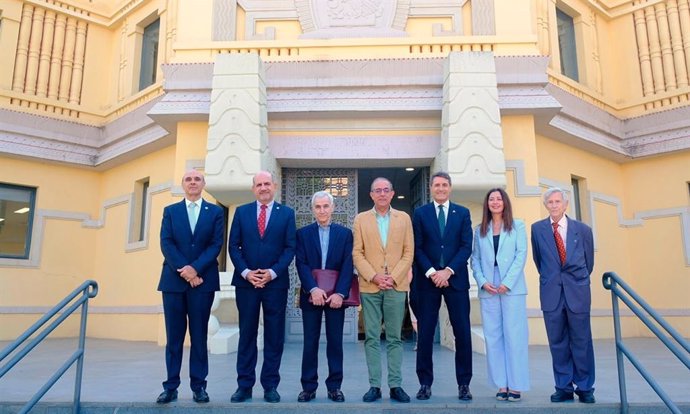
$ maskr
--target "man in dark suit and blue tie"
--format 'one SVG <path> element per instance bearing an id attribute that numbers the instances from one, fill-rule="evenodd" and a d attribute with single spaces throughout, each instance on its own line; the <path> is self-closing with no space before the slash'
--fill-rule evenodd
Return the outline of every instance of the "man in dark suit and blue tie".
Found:
<path id="1" fill-rule="evenodd" d="M 540 276 L 540 300 L 551 353 L 556 392 L 550 396 L 553 403 L 574 400 L 573 392 L 578 395 L 579 401 L 585 403 L 595 403 L 594 392 L 595 366 L 590 319 L 591 298 L 590 285 L 590 277 L 594 264 L 593 235 L 590 227 L 565 215 L 568 205 L 568 195 L 560 188 L 550 188 L 544 194 L 543 200 L 550 217 L 532 224 L 531 241 L 534 261 Z"/>
<path id="2" fill-rule="evenodd" d="M 164 259 L 158 290 L 162 292 L 163 306 L 166 330 L 166 357 L 167 379 L 163 383 L 164 390 L 157 399 L 157 403 L 166 404 L 177 399 L 184 342 L 188 323 L 191 343 L 189 363 L 190 381 L 194 401 L 200 403 L 210 402 L 206 391 L 208 368 L 207 340 L 208 322 L 215 293 L 219 288 L 218 256 L 222 248 L 224 233 L 223 209 L 200 198 L 206 181 L 201 173 L 193 170 L 184 174 L 182 181 L 185 199 L 164 209 L 160 235 L 160 244 Z"/>
<path id="3" fill-rule="evenodd" d="M 254 175 L 252 189 L 257 201 L 237 207 L 231 226 L 228 247 L 234 270 L 232 282 L 236 290 L 236 304 L 238 309 L 240 332 L 237 359 L 238 388 L 231 398 L 231 402 L 244 402 L 252 397 L 252 389 L 256 381 L 257 341 L 260 314 L 263 309 L 264 344 L 263 363 L 260 380 L 264 390 L 264 400 L 271 403 L 280 402 L 280 396 L 277 390 L 280 380 L 279 372 L 284 345 L 286 308 L 289 283 L 288 268 L 294 257 L 296 224 L 294 211 L 288 207 L 277 203 L 274 198 L 277 185 L 270 172 L 262 171 Z"/>
<path id="4" fill-rule="evenodd" d="M 416 209 L 413 218 L 415 254 L 415 270 L 413 280 L 413 295 L 416 300 L 416 312 L 418 328 L 418 341 L 416 369 L 420 385 L 416 398 L 420 400 L 427 400 L 432 396 L 431 387 L 434 379 L 432 349 L 442 296 L 447 306 L 449 318 L 455 338 L 455 370 L 459 400 L 470 401 L 472 397 L 469 386 L 472 376 L 472 356 L 470 322 L 469 281 L 467 262 L 471 255 L 473 237 L 469 210 L 463 206 L 450 202 L 452 187 L 450 174 L 443 172 L 438 172 L 432 175 L 430 182 L 430 190 L 433 201 Z"/>
<path id="5" fill-rule="evenodd" d="M 325 317 L 327 348 L 327 358 L 329 373 L 326 379 L 327 397 L 334 402 L 344 402 L 345 398 L 341 390 L 343 375 L 343 331 L 345 312 L 342 301 L 349 293 L 353 277 L 353 262 L 352 258 L 353 238 L 351 230 L 330 220 L 335 207 L 333 196 L 324 190 L 313 194 L 311 201 L 312 209 L 316 222 L 297 230 L 296 265 L 301 283 L 300 307 L 302 312 L 304 335 L 301 382 L 303 389 L 298 396 L 298 402 L 307 402 L 314 399 L 318 385 L 318 354 L 323 314 Z M 313 269 L 326 269 L 338 271 L 338 277 L 334 292 L 329 295 L 317 285 L 312 273 Z"/>

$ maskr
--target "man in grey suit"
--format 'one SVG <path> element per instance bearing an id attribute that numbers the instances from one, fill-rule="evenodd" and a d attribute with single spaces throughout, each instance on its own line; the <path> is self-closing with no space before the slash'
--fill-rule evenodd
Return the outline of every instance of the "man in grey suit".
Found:
<path id="1" fill-rule="evenodd" d="M 534 223 L 532 227 L 531 239 L 534 261 L 540 276 L 540 299 L 551 353 L 556 392 L 551 395 L 551 402 L 562 402 L 574 399 L 573 392 L 578 395 L 580 403 L 595 403 L 594 392 L 595 366 L 590 319 L 591 300 L 590 277 L 594 264 L 593 237 L 591 228 L 585 224 L 564 215 L 568 205 L 568 196 L 561 188 L 550 188 L 544 193 L 543 200 L 550 217 Z"/>

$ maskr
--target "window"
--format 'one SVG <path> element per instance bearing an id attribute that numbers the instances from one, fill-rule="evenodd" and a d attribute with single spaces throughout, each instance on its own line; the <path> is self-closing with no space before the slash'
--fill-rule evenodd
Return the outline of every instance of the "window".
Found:
<path id="1" fill-rule="evenodd" d="M 577 54 L 574 24 L 574 18 L 557 8 L 556 10 L 557 18 L 557 23 L 558 41 L 561 73 L 566 76 L 578 82 L 579 80 L 577 61 Z"/>
<path id="2" fill-rule="evenodd" d="M 590 206 L 587 200 L 589 200 L 587 184 L 587 180 L 582 177 L 571 175 L 572 194 L 571 197 L 572 209 L 575 215 L 575 219 L 591 224 Z"/>
<path id="3" fill-rule="evenodd" d="M 135 182 L 134 189 L 134 196 L 131 213 L 130 232 L 130 242 L 145 241 L 147 220 L 148 202 L 149 178 L 145 178 Z"/>
<path id="4" fill-rule="evenodd" d="M 159 28 L 160 24 L 160 19 L 156 19 L 155 21 L 144 28 L 141 51 L 141 60 L 139 86 L 140 91 L 155 83 L 158 64 Z"/>
<path id="5" fill-rule="evenodd" d="M 7 258 L 13 258 L 28 259 L 29 257 L 32 225 L 34 216 L 35 206 L 36 188 L 13 185 L 0 183 L 0 257 Z"/>
<path id="6" fill-rule="evenodd" d="M 571 183 L 573 188 L 572 197 L 573 206 L 575 213 L 575 218 L 580 221 L 582 220 L 582 210 L 581 206 L 580 193 L 579 182 L 576 177 L 571 177 Z"/>

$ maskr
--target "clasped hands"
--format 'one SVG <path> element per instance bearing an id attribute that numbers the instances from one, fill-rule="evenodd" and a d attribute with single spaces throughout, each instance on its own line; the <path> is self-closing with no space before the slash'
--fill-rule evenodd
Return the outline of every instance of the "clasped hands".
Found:
<path id="1" fill-rule="evenodd" d="M 507 293 L 509 289 L 504 285 L 502 284 L 498 287 L 497 287 L 492 284 L 488 282 L 487 282 L 482 285 L 482 289 L 493 295 L 499 294 L 503 294 Z"/>
<path id="2" fill-rule="evenodd" d="M 376 273 L 372 279 L 372 282 L 378 286 L 380 290 L 389 290 L 394 288 L 395 281 L 391 275 Z"/>
<path id="3" fill-rule="evenodd" d="M 453 273 L 447 268 L 443 268 L 445 269 L 438 270 L 431 274 L 429 277 L 435 285 L 436 287 L 440 288 L 444 288 L 449 286 L 449 280 Z"/>
<path id="4" fill-rule="evenodd" d="M 257 270 L 252 270 L 248 272 L 246 276 L 246 280 L 252 284 L 256 288 L 264 288 L 268 282 L 270 282 L 272 279 L 269 269 L 255 269 Z"/>
<path id="5" fill-rule="evenodd" d="M 323 306 L 327 304 L 333 309 L 338 309 L 342 306 L 343 298 L 338 293 L 334 293 L 329 296 L 327 296 L 326 292 L 322 289 L 317 287 L 310 292 L 312 305 L 319 306 Z"/>
<path id="6" fill-rule="evenodd" d="M 198 276 L 197 272 L 193 267 L 189 265 L 185 265 L 185 266 L 177 270 L 182 278 L 190 284 L 193 288 L 198 286 L 203 283 L 203 279 L 199 276 Z"/>

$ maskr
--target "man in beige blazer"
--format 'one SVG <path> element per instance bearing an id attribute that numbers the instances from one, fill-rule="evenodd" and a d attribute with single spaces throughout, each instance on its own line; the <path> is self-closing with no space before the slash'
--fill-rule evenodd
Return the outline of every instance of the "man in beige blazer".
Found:
<path id="1" fill-rule="evenodd" d="M 408 214 L 391 208 L 391 201 L 394 196 L 393 185 L 387 178 L 377 178 L 372 182 L 370 195 L 374 203 L 374 209 L 357 214 L 354 223 L 353 260 L 359 276 L 362 308 L 365 331 L 365 352 L 369 376 L 370 389 L 363 396 L 363 402 L 372 402 L 381 398 L 381 367 L 380 340 L 381 324 L 385 319 L 385 331 L 387 344 L 388 382 L 391 400 L 408 403 L 410 399 L 402 388 L 402 347 L 401 332 L 405 309 L 405 300 L 409 286 L 408 273 L 411 268 L 414 252 L 414 240 L 411 220 Z"/>

